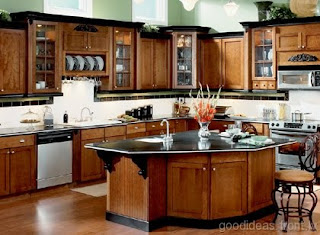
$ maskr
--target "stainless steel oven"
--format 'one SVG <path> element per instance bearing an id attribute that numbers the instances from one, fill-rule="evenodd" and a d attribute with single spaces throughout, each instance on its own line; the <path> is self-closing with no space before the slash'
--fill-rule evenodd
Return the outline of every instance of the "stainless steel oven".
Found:
<path id="1" fill-rule="evenodd" d="M 269 124 L 271 138 L 284 138 L 293 140 L 297 141 L 297 143 L 276 148 L 276 170 L 289 169 L 300 169 L 300 164 L 298 152 L 300 143 L 304 141 L 305 137 L 309 135 L 317 132 L 318 128 L 318 123 L 308 123 L 278 122 L 273 122 Z M 307 152 L 303 155 L 308 156 Z M 302 156 L 302 160 L 305 158 Z"/>
<path id="2" fill-rule="evenodd" d="M 297 89 L 316 90 L 320 90 L 320 66 L 279 66 L 278 69 L 278 88 L 284 90 Z"/>

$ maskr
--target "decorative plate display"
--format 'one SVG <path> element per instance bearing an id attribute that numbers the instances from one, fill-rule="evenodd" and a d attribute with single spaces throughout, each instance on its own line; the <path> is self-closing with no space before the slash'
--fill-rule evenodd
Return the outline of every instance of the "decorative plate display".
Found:
<path id="1" fill-rule="evenodd" d="M 66 62 L 67 64 L 66 69 L 70 71 L 72 71 L 74 68 L 75 63 L 73 58 L 71 57 L 73 56 L 67 55 L 66 58 Z"/>
<path id="2" fill-rule="evenodd" d="M 85 57 L 83 57 L 84 61 L 84 66 L 83 70 L 87 70 L 86 71 L 90 70 L 91 65 L 90 64 L 87 58 Z"/>
<path id="3" fill-rule="evenodd" d="M 90 56 L 86 56 L 85 58 L 89 64 L 89 69 L 91 72 L 94 68 L 94 63 L 95 65 L 94 59 Z"/>
<path id="4" fill-rule="evenodd" d="M 74 65 L 73 70 L 80 70 L 80 64 L 77 58 L 76 57 L 72 57 L 74 62 Z"/>
<path id="5" fill-rule="evenodd" d="M 92 58 L 94 61 L 94 65 L 93 69 L 94 71 L 98 71 L 99 69 L 99 65 L 98 61 L 96 57 L 92 57 Z"/>
<path id="6" fill-rule="evenodd" d="M 78 70 L 82 71 L 84 68 L 85 62 L 83 58 L 84 57 L 77 55 L 79 56 L 76 56 L 77 61 L 78 59 L 79 65 L 79 69 Z"/>
<path id="7" fill-rule="evenodd" d="M 104 62 L 101 56 L 96 56 L 95 58 L 97 59 L 99 66 L 99 71 L 102 71 L 104 68 Z"/>

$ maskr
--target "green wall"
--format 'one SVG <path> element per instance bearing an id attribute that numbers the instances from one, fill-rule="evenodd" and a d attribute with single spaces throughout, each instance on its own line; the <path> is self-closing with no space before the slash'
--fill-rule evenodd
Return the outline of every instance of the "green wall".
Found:
<path id="1" fill-rule="evenodd" d="M 131 21 L 131 0 L 93 0 L 93 17 L 97 18 L 108 19 L 120 20 L 125 21 Z M 32 11 L 43 12 L 43 0 L 0 0 L 0 9 L 6 10 L 10 12 L 27 11 Z M 169 25 L 177 25 L 181 24 L 182 5 L 179 0 L 168 0 L 168 21 Z"/>
<path id="2" fill-rule="evenodd" d="M 181 20 L 182 25 L 194 25 L 205 26 L 213 28 L 215 31 L 219 32 L 238 31 L 242 31 L 243 29 L 239 22 L 248 21 L 258 21 L 258 16 L 257 9 L 253 2 L 255 2 L 258 0 L 233 0 L 240 6 L 236 15 L 232 17 L 228 17 L 225 12 L 222 6 L 228 2 L 228 0 L 199 0 L 194 10 L 189 12 L 182 9 Z M 289 0 L 272 0 L 276 4 L 288 4 Z"/>

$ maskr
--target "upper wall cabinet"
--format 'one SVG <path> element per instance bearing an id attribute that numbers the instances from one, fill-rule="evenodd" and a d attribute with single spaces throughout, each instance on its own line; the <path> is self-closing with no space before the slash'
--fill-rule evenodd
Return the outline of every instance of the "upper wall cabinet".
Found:
<path id="1" fill-rule="evenodd" d="M 21 94 L 25 93 L 26 67 L 26 34 L 25 30 L 4 29 L 0 29 L 0 95 L 17 94 Z"/>
<path id="2" fill-rule="evenodd" d="M 164 35 L 168 37 L 162 39 L 158 38 L 153 39 L 151 38 L 144 38 L 138 37 L 137 44 L 137 90 L 158 89 L 170 89 L 171 67 L 170 38 L 168 35 Z"/>
<path id="3" fill-rule="evenodd" d="M 283 26 L 277 27 L 277 36 L 276 34 L 277 42 L 277 51 L 288 51 L 309 50 L 320 50 L 320 46 L 319 42 L 320 38 L 320 32 L 319 30 L 320 24 L 306 24 L 308 25 L 303 25 Z"/>
<path id="4" fill-rule="evenodd" d="M 61 45 L 60 34 L 61 32 L 59 24 L 54 22 L 34 21 L 29 26 L 28 30 L 29 38 L 28 56 L 29 60 L 28 85 L 28 93 L 61 93 L 61 69 L 62 65 L 61 60 Z"/>
<path id="5" fill-rule="evenodd" d="M 109 27 L 101 27 L 92 25 L 84 27 L 84 25 L 66 24 L 64 27 L 63 40 L 64 50 L 67 51 L 109 51 Z M 86 32 L 86 30 L 90 30 L 95 32 Z"/>
<path id="6" fill-rule="evenodd" d="M 253 89 L 267 89 L 269 90 L 276 89 L 276 64 L 275 41 L 275 28 L 269 27 L 271 28 L 261 28 L 253 29 L 252 33 L 253 35 L 252 58 L 253 63 L 252 67 L 252 71 Z"/>
<path id="7" fill-rule="evenodd" d="M 243 59 L 243 38 L 222 38 L 200 40 L 200 53 L 200 80 L 203 85 L 208 84 L 210 88 L 215 89 L 221 86 L 225 89 L 244 89 L 244 81 L 243 68 L 244 64 Z"/>
<path id="8" fill-rule="evenodd" d="M 192 88 L 196 88 L 197 86 L 196 73 L 197 75 L 196 64 L 196 58 L 197 54 L 196 50 L 197 46 L 196 45 L 196 38 L 197 32 L 174 32 L 173 35 L 173 88 L 179 89 Z"/>
<path id="9" fill-rule="evenodd" d="M 113 54 L 114 62 L 113 67 L 113 71 L 112 90 L 134 90 L 134 78 L 135 72 L 134 68 L 135 64 L 135 29 L 115 27 L 114 29 L 113 36 L 114 45 L 113 46 L 114 49 Z"/>

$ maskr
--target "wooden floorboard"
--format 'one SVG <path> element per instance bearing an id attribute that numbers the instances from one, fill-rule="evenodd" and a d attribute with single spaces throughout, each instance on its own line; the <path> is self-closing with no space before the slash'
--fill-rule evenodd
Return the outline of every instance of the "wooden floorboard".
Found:
<path id="1" fill-rule="evenodd" d="M 4 199 L 0 199 L 0 234 L 125 234 L 132 235 L 149 234 L 144 232 L 107 221 L 105 219 L 105 197 L 94 197 L 71 191 L 67 187 L 51 190 L 47 190 L 29 195 L 24 195 L 17 197 Z M 277 223 L 276 228 L 272 229 L 274 224 L 271 224 L 272 216 L 269 216 L 255 222 L 255 226 L 264 226 L 265 229 L 251 229 L 254 224 L 247 225 L 248 228 L 244 230 L 236 229 L 226 231 L 222 234 L 282 234 L 279 228 L 281 219 Z M 202 235 L 221 234 L 222 230 L 218 229 L 210 230 L 206 230 L 177 227 L 165 227 L 150 233 L 155 235 L 170 234 L 196 234 Z M 316 232 L 309 231 L 309 224 L 307 218 L 301 228 L 292 228 L 288 234 L 294 232 L 294 234 L 320 234 Z M 320 232 L 320 206 L 318 205 L 314 214 L 314 221 Z M 291 219 L 291 225 L 298 225 L 297 220 Z"/>

